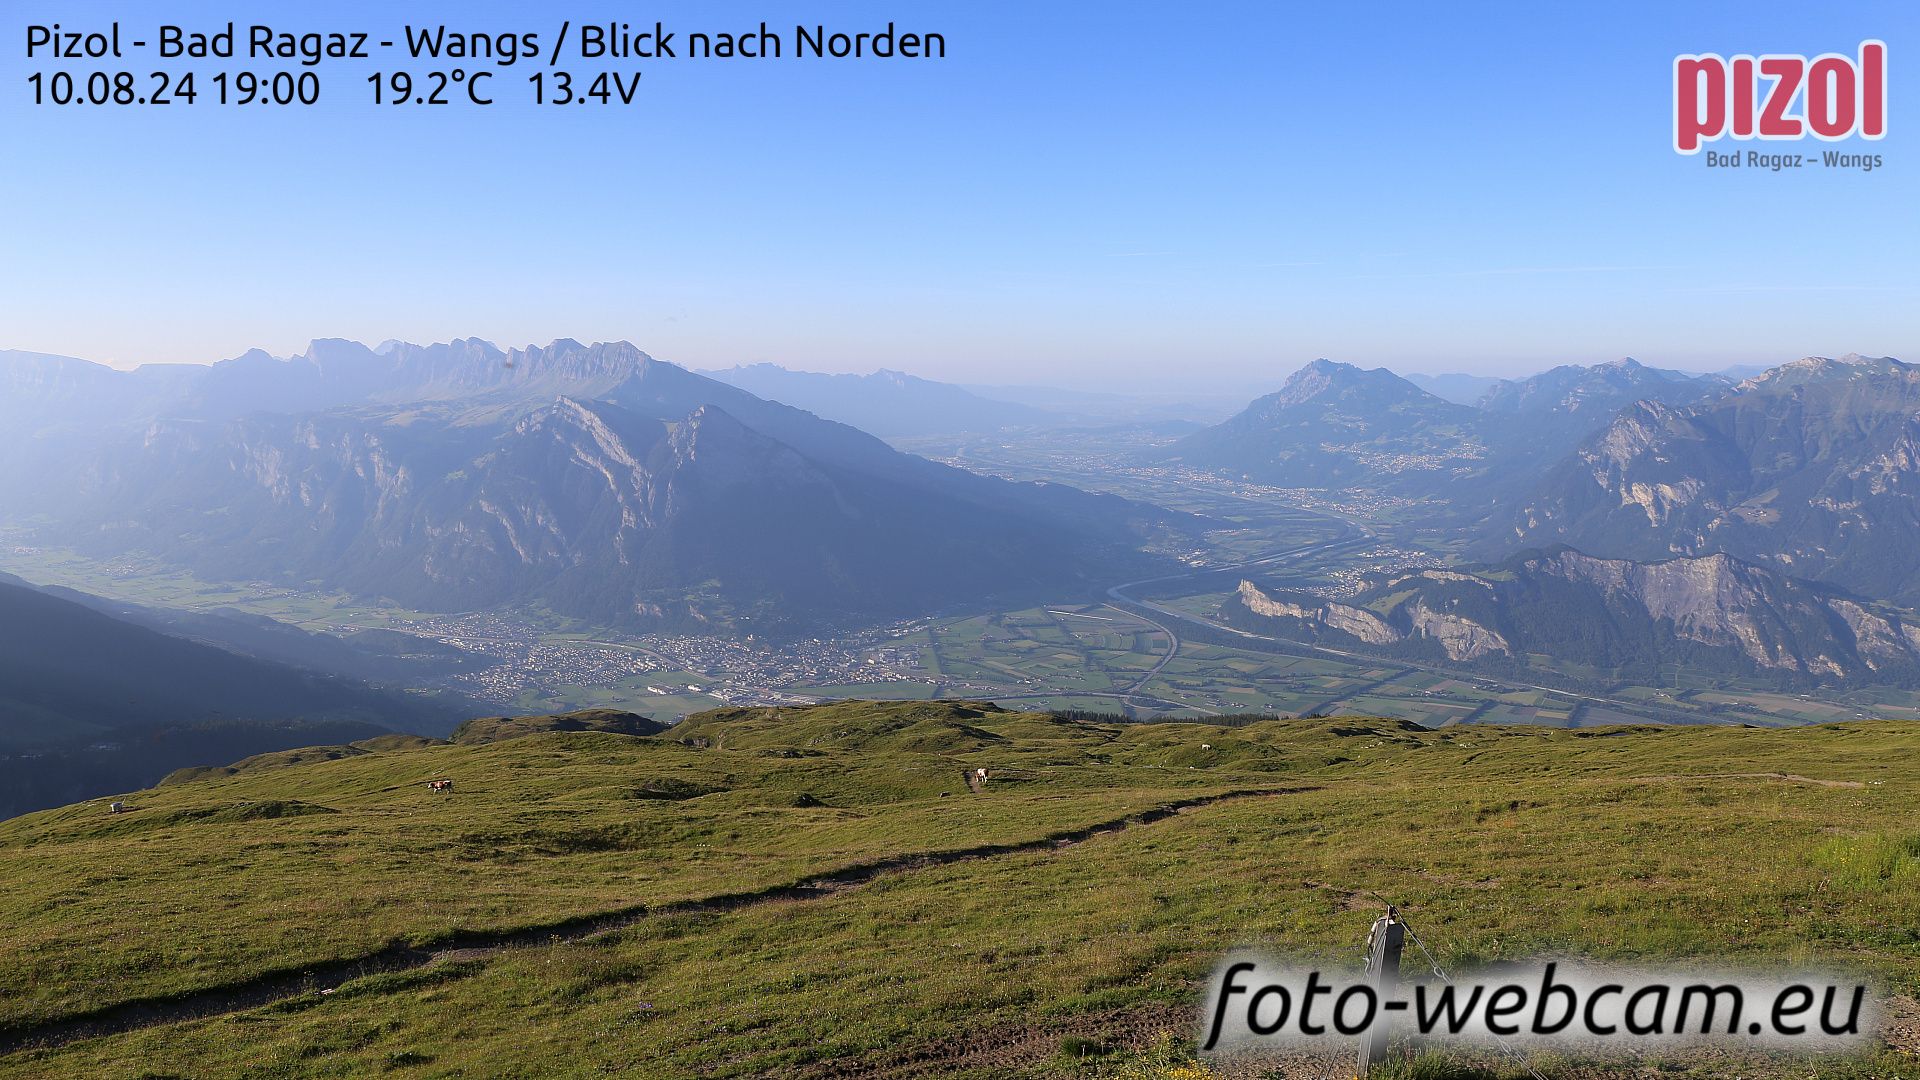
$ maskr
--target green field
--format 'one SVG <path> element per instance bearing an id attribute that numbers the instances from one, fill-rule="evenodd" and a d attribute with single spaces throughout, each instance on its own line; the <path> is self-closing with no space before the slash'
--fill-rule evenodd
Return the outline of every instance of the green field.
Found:
<path id="1" fill-rule="evenodd" d="M 497 744 L 396 750 L 180 784 L 132 795 L 128 815 L 84 804 L 1 823 L 0 1045 L 53 1041 L 0 1054 L 0 1076 L 812 1076 L 870 1074 L 1033 1076 L 1207 1076 L 1188 1060 L 1201 981 L 1225 949 L 1248 945 L 1348 965 L 1383 897 L 1405 908 L 1449 969 L 1530 956 L 1842 966 L 1877 978 L 1911 1016 L 1920 970 L 1920 724 L 1874 723 L 1793 728 L 1417 729 L 1370 720 L 1095 726 L 938 701 L 709 712 L 660 737 L 549 733 Z M 1538 1059 L 1547 1076 L 1678 1075 L 1791 1077 L 1920 1077 L 1909 1028 L 1889 1046 L 1844 1060 L 1777 1061 L 1753 1055 L 1626 1064 Z M 61 1025 L 131 1002 L 133 1029 L 90 1037 Z M 1460 1062 L 1399 1067 L 1406 1076 L 1509 1076 L 1512 1064 Z M 428 793 L 425 779 L 455 778 L 453 795 Z M 977 792 L 963 778 L 976 766 L 991 772 Z"/>

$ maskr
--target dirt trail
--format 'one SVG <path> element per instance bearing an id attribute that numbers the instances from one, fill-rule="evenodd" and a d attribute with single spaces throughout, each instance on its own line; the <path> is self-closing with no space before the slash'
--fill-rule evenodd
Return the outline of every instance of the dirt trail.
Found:
<path id="1" fill-rule="evenodd" d="M 1864 788 L 1862 782 L 1814 778 L 1795 774 L 1754 772 L 1744 773 L 1666 774 L 1632 777 L 1631 781 L 1644 783 L 1663 782 L 1683 782 L 1695 780 L 1734 779 L 1757 779 L 1783 781 L 1835 788 Z"/>
<path id="2" fill-rule="evenodd" d="M 345 982 L 371 975 L 416 969 L 440 962 L 487 960 L 505 951 L 593 939 L 625 929 L 648 919 L 686 914 L 721 912 L 771 902 L 815 899 L 852 889 L 882 876 L 1013 854 L 1055 850 L 1223 802 L 1297 794 L 1318 789 L 1309 785 L 1277 788 L 1241 789 L 1168 803 L 1106 821 L 1029 840 L 890 857 L 856 864 L 800 881 L 694 900 L 653 906 L 637 905 L 513 931 L 456 933 L 432 947 L 392 946 L 356 958 L 318 963 L 173 995 L 135 999 L 55 1020 L 0 1029 L 0 1055 L 239 1012 L 312 994 L 328 994 Z"/>

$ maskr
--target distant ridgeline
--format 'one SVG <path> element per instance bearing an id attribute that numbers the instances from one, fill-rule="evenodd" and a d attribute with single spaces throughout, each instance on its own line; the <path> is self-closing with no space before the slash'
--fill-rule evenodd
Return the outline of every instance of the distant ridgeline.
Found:
<path id="1" fill-rule="evenodd" d="M 1603 428 L 1618 410 L 1644 399 L 1686 404 L 1726 389 L 1729 379 L 1657 370 L 1628 360 L 1592 367 L 1564 366 L 1525 379 L 1494 382 L 1472 405 L 1444 399 L 1385 369 L 1364 370 L 1347 364 L 1318 359 L 1292 375 L 1281 390 L 1258 400 L 1234 418 L 1176 441 L 1153 456 L 1156 460 L 1234 474 L 1280 487 L 1356 487 L 1405 495 L 1439 495 L 1458 503 L 1463 513 L 1481 512 L 1513 496 L 1512 490 L 1573 449 L 1585 434 Z"/>

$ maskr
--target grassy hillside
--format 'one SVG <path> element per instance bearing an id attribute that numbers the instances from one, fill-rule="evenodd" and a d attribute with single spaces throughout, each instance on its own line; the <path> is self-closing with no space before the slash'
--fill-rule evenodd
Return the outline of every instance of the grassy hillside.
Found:
<path id="1" fill-rule="evenodd" d="M 551 732 L 604 732 L 636 736 L 660 734 L 668 725 L 633 713 L 610 709 L 588 709 L 569 713 L 514 717 L 487 717 L 464 721 L 449 737 L 449 742 L 461 745 L 476 745 Z"/>
<path id="2" fill-rule="evenodd" d="M 365 739 L 396 730 L 445 733 L 458 721 L 455 705 L 434 695 L 389 692 L 349 679 L 231 652 L 103 614 L 86 604 L 18 584 L 0 580 L 0 818 L 156 782 L 172 770 L 319 742 Z"/>
<path id="3" fill-rule="evenodd" d="M 937 702 L 714 711 L 660 736 L 551 732 L 482 745 L 405 746 L 172 784 L 136 797 L 126 816 L 83 804 L 0 824 L 0 922 L 0 1075 L 831 1075 L 863 1072 L 1153 1076 L 1150 1062 L 1180 1059 L 1206 971 L 1229 946 L 1264 946 L 1350 964 L 1382 895 L 1404 906 L 1449 968 L 1549 951 L 1610 959 L 1699 957 L 1860 965 L 1909 998 L 1920 988 L 1920 724 L 1870 724 L 1793 729 L 1414 729 L 1386 720 L 1266 722 L 1229 730 L 1198 725 L 1102 726 Z M 1799 1065 L 1793 1075 L 1916 1075 L 1914 1059 L 1889 1050 L 1851 1063 Z M 449 796 L 425 789 L 436 776 L 457 781 Z"/>

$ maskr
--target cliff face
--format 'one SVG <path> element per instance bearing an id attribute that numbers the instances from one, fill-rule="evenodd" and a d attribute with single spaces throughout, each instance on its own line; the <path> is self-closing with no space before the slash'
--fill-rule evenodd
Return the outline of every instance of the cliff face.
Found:
<path id="1" fill-rule="evenodd" d="M 1459 615 L 1431 608 L 1422 600 L 1416 600 L 1405 609 L 1413 634 L 1438 641 L 1449 657 L 1456 660 L 1469 660 L 1496 653 L 1511 654 L 1513 650 L 1507 641 L 1499 632 Z"/>
<path id="2" fill-rule="evenodd" d="M 1402 639 L 1405 635 L 1367 610 L 1335 603 L 1320 604 L 1310 607 L 1268 596 L 1250 581 L 1241 581 L 1238 590 L 1238 599 L 1251 613 L 1270 618 L 1292 618 L 1347 634 L 1368 644 L 1388 644 Z"/>
<path id="3" fill-rule="evenodd" d="M 1231 622 L 1291 637 L 1380 648 L 1388 652 L 1437 651 L 1460 662 L 1537 653 L 1604 670 L 1686 662 L 1756 673 L 1779 673 L 1817 681 L 1867 677 L 1920 678 L 1920 622 L 1907 612 L 1876 605 L 1779 574 L 1771 569 L 1719 554 L 1649 563 L 1599 558 L 1564 548 L 1525 555 L 1473 573 L 1431 570 L 1379 579 L 1340 603 L 1301 594 L 1272 594 L 1245 580 L 1222 611 Z"/>
<path id="4" fill-rule="evenodd" d="M 1708 400 L 1682 407 L 1642 400 L 1547 472 L 1511 515 L 1501 516 L 1484 549 L 1492 553 L 1561 542 L 1600 556 L 1646 561 L 1721 552 L 1800 577 L 1903 604 L 1920 603 L 1920 576 L 1913 573 L 1913 552 L 1920 547 L 1920 367 L 1885 358 L 1809 358 L 1771 370 Z"/>
<path id="5" fill-rule="evenodd" d="M 1591 558 L 1568 549 L 1526 564 L 1535 572 L 1597 587 L 1612 605 L 1642 612 L 1653 621 L 1666 623 L 1678 639 L 1737 649 L 1758 667 L 1843 676 L 1849 671 L 1841 655 L 1855 651 L 1832 632 L 1833 611 L 1830 602 L 1778 575 L 1722 554 L 1647 564 Z M 1862 654 L 1858 662 L 1871 669 L 1875 662 Z"/>
<path id="6" fill-rule="evenodd" d="M 1298 623 L 1295 632 L 1330 631 L 1369 645 L 1383 646 L 1397 644 L 1416 637 L 1436 640 L 1451 660 L 1473 660 L 1492 653 L 1511 653 L 1511 648 L 1499 632 L 1458 615 L 1433 609 L 1418 601 L 1395 611 L 1404 615 L 1400 626 L 1365 608 L 1331 602 L 1309 605 L 1270 596 L 1250 581 L 1241 581 L 1234 600 L 1244 611 L 1260 618 Z"/>

